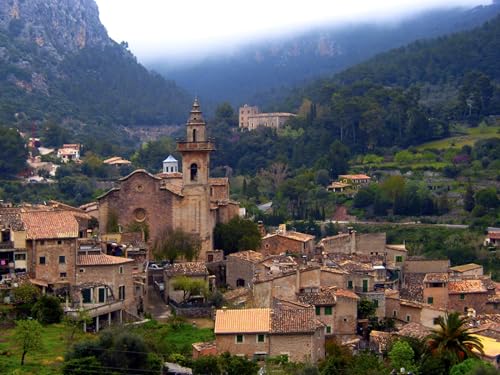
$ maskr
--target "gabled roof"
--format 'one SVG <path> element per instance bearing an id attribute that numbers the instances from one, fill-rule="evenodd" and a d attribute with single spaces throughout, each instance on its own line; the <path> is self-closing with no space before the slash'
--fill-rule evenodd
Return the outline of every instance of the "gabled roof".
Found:
<path id="1" fill-rule="evenodd" d="M 251 309 L 222 309 L 216 311 L 214 334 L 243 333 L 269 333 L 271 329 L 271 321 L 270 317 L 271 313 L 271 308 L 255 308 Z"/>
<path id="2" fill-rule="evenodd" d="M 79 232 L 79 228 L 77 220 L 75 218 L 74 213 L 67 211 L 34 211 L 30 212 L 23 212 L 20 214 L 26 230 L 26 239 L 43 239 L 66 238 L 78 238 Z"/>
<path id="3" fill-rule="evenodd" d="M 139 169 L 135 170 L 128 175 L 121 178 L 117 181 L 124 181 L 128 179 L 134 175 L 137 174 L 142 173 L 140 174 L 145 174 L 153 179 L 160 180 L 162 179 L 156 176 L 155 176 L 144 169 Z"/>
<path id="4" fill-rule="evenodd" d="M 294 309 L 288 308 L 278 308 L 271 311 L 271 333 L 283 334 L 304 333 L 314 333 L 321 323 L 316 318 L 314 308 L 298 308 Z"/>
<path id="5" fill-rule="evenodd" d="M 479 279 L 467 279 L 469 280 L 464 280 L 450 281 L 448 284 L 448 288 L 449 294 L 455 294 L 476 293 L 483 293 L 487 292 L 487 289 L 483 283 L 483 280 Z"/>
<path id="6" fill-rule="evenodd" d="M 105 254 L 102 253 L 98 254 L 86 254 L 78 255 L 77 260 L 77 266 L 89 266 L 112 265 L 116 265 L 129 263 L 134 261 L 132 259 L 122 257 L 112 256 Z"/>
<path id="7" fill-rule="evenodd" d="M 264 258 L 262 254 L 258 252 L 252 250 L 248 250 L 246 251 L 242 251 L 234 253 L 228 255 L 228 259 L 231 258 L 235 258 L 248 261 L 252 263 L 257 263 L 263 260 Z"/>
<path id="8" fill-rule="evenodd" d="M 287 232 L 280 233 L 268 234 L 262 239 L 266 239 L 278 236 L 284 237 L 289 239 L 301 242 L 307 242 L 314 239 L 316 237 L 313 235 L 311 235 L 303 233 L 292 231 L 285 231 Z"/>
<path id="9" fill-rule="evenodd" d="M 340 179 L 344 178 L 349 179 L 371 179 L 371 177 L 366 175 L 367 174 L 348 174 L 344 175 L 339 175 L 338 178 Z"/>

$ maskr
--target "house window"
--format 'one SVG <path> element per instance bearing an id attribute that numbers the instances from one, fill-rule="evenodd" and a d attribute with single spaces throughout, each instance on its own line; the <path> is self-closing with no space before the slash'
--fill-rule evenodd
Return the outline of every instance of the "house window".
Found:
<path id="1" fill-rule="evenodd" d="M 26 260 L 26 254 L 15 254 L 14 259 L 17 261 L 21 261 Z"/>
<path id="2" fill-rule="evenodd" d="M 433 325 L 438 325 L 439 323 L 439 317 L 435 318 L 433 318 Z"/>
<path id="3" fill-rule="evenodd" d="M 99 288 L 98 291 L 98 302 L 101 303 L 107 302 L 106 301 L 106 288 Z"/>
<path id="4" fill-rule="evenodd" d="M 429 304 L 433 304 L 433 297 L 428 297 L 427 300 L 428 305 Z"/>
<path id="5" fill-rule="evenodd" d="M 57 240 L 57 244 L 60 245 L 62 244 L 62 240 Z"/>
<path id="6" fill-rule="evenodd" d="M 196 142 L 196 129 L 193 129 L 192 134 L 192 141 L 195 142 Z"/>
<path id="7" fill-rule="evenodd" d="M 119 286 L 119 300 L 125 300 L 125 286 L 121 285 L 123 286 Z"/>
<path id="8" fill-rule="evenodd" d="M 410 315 L 407 315 L 406 317 L 406 321 L 409 322 L 410 322 L 411 318 Z"/>
<path id="9" fill-rule="evenodd" d="M 65 272 L 61 272 L 60 274 L 60 278 L 66 278 L 67 277 L 67 273 Z"/>
<path id="10" fill-rule="evenodd" d="M 84 273 L 85 271 L 85 269 L 84 268 L 80 268 L 79 271 L 80 273 Z"/>
<path id="11" fill-rule="evenodd" d="M 44 265 L 46 264 L 46 260 L 45 256 L 40 256 L 39 259 L 39 263 L 40 265 Z"/>
<path id="12" fill-rule="evenodd" d="M 321 309 L 320 306 L 316 306 L 315 308 L 315 312 L 317 316 L 318 314 L 318 317 L 321 313 Z"/>
<path id="13" fill-rule="evenodd" d="M 399 256 L 399 255 L 395 257 L 395 261 L 396 263 L 400 263 L 403 262 L 403 256 Z"/>
<path id="14" fill-rule="evenodd" d="M 82 295 L 82 299 L 83 303 L 91 303 L 92 301 L 92 290 L 89 288 L 85 289 L 84 289 L 81 291 Z"/>
<path id="15" fill-rule="evenodd" d="M 353 289 L 353 281 L 351 280 L 348 281 L 348 287 L 347 285 L 348 289 Z"/>
<path id="16" fill-rule="evenodd" d="M 196 163 L 192 163 L 190 167 L 190 177 L 191 181 L 197 181 L 198 175 L 197 177 L 198 171 L 198 167 Z"/>
<path id="17" fill-rule="evenodd" d="M 368 290 L 368 280 L 362 280 L 362 290 L 363 292 L 367 292 Z"/>
<path id="18" fill-rule="evenodd" d="M 214 255 L 210 254 L 209 253 L 207 261 L 209 262 L 213 262 L 213 256 Z"/>
<path id="19" fill-rule="evenodd" d="M 40 246 L 41 244 L 42 246 L 45 245 L 45 241 L 43 240 L 41 240 L 40 242 Z"/>
<path id="20" fill-rule="evenodd" d="M 331 326 L 326 326 L 326 331 L 325 329 L 326 334 L 331 334 L 332 331 Z"/>
<path id="21" fill-rule="evenodd" d="M 244 287 L 245 285 L 245 280 L 240 278 L 236 280 L 236 286 L 239 287 Z"/>
<path id="22" fill-rule="evenodd" d="M 394 318 L 397 317 L 397 310 L 393 310 L 393 316 Z"/>
<path id="23" fill-rule="evenodd" d="M 65 256 L 59 256 L 59 264 L 63 264 L 67 263 L 65 261 Z"/>
<path id="24" fill-rule="evenodd" d="M 465 298 L 465 294 L 460 294 L 460 298 L 459 296 L 460 300 L 464 300 Z"/>
<path id="25" fill-rule="evenodd" d="M 331 306 L 327 306 L 325 307 L 324 308 L 324 314 L 327 315 L 332 315 L 332 308 Z"/>
<path id="26" fill-rule="evenodd" d="M 257 337 L 257 342 L 260 343 L 264 343 L 265 341 L 265 335 L 263 334 L 258 334 Z"/>
<path id="27" fill-rule="evenodd" d="M 236 343 L 243 343 L 244 341 L 244 336 L 242 335 L 236 335 L 235 340 Z"/>
<path id="28" fill-rule="evenodd" d="M 119 266 L 119 274 L 123 274 L 124 273 L 123 268 L 123 266 Z"/>

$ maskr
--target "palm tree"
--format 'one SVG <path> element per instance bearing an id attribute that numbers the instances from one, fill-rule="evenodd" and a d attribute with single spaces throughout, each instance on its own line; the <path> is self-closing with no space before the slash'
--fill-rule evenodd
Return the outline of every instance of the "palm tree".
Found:
<path id="1" fill-rule="evenodd" d="M 441 315 L 438 319 L 438 328 L 432 330 L 431 334 L 427 337 L 427 343 L 432 354 L 450 359 L 452 363 L 457 363 L 469 358 L 478 358 L 477 354 L 473 350 L 483 354 L 483 346 L 479 339 L 471 334 L 466 324 L 466 318 L 460 316 L 458 312 L 454 312 L 446 315 L 444 319 Z"/>

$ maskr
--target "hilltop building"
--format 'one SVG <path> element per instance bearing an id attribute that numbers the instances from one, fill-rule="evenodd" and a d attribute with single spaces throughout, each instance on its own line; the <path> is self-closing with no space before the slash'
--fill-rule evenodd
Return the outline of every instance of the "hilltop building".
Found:
<path id="1" fill-rule="evenodd" d="M 182 172 L 178 171 L 177 160 L 171 156 L 164 160 L 162 173 L 154 175 L 140 169 L 118 180 L 118 185 L 97 199 L 99 208 L 99 228 L 102 235 L 117 230 L 109 224 L 115 221 L 122 230 L 137 224 L 147 228 L 151 244 L 168 230 L 179 228 L 200 238 L 202 246 L 198 260 L 206 261 L 206 252 L 213 250 L 213 230 L 216 223 L 228 221 L 239 214 L 239 204 L 229 199 L 229 183 L 227 178 L 209 178 L 210 154 L 216 149 L 213 140 L 207 137 L 206 126 L 198 101 L 195 99 L 186 127 L 186 139 L 177 142 L 177 150 L 182 156 Z"/>
<path id="2" fill-rule="evenodd" d="M 240 130 L 254 130 L 259 127 L 267 127 L 275 129 L 279 129 L 291 118 L 296 116 L 295 114 L 283 112 L 261 113 L 257 106 L 250 106 L 246 104 L 239 109 L 239 126 Z"/>

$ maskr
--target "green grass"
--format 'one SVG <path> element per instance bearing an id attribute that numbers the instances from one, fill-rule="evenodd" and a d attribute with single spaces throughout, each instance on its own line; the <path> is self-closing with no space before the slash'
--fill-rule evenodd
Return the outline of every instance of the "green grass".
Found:
<path id="1" fill-rule="evenodd" d="M 198 342 L 211 341 L 215 339 L 213 329 L 207 328 L 197 328 L 188 323 L 172 324 L 151 323 L 143 326 L 134 328 L 135 333 L 144 337 L 149 346 L 154 347 L 158 353 L 164 356 L 174 353 L 181 354 L 189 358 L 192 353 L 192 344 Z"/>
<path id="2" fill-rule="evenodd" d="M 61 374 L 61 368 L 66 350 L 69 346 L 67 331 L 67 327 L 62 324 L 53 324 L 43 328 L 42 338 L 43 344 L 41 348 L 36 352 L 28 352 L 25 358 L 25 364 L 21 367 L 20 362 L 22 353 L 19 347 L 14 344 L 13 337 L 14 329 L 2 329 L 0 335 L 0 373 L 5 374 L 25 375 L 29 374 L 38 375 L 44 375 Z M 80 340 L 84 337 L 91 337 L 91 335 L 85 335 L 80 332 L 76 336 L 76 340 Z"/>
<path id="3" fill-rule="evenodd" d="M 500 138 L 500 126 L 490 126 L 488 127 L 481 126 L 473 128 L 465 128 L 461 127 L 456 129 L 460 134 L 447 138 L 422 144 L 417 147 L 417 150 L 421 151 L 427 149 L 438 149 L 440 150 L 450 148 L 460 148 L 466 145 L 472 146 L 478 140 L 490 138 Z"/>

